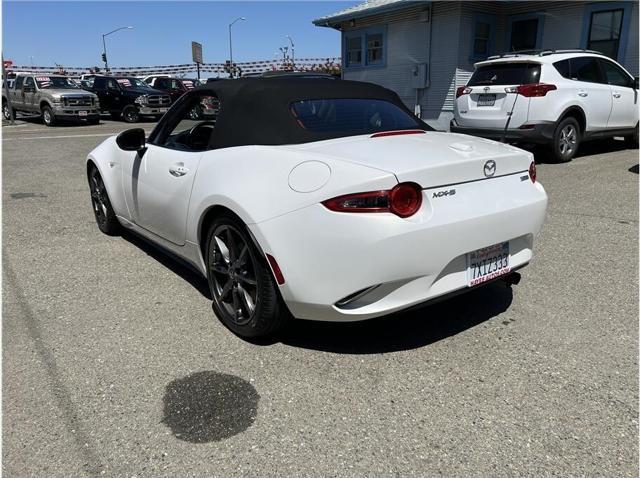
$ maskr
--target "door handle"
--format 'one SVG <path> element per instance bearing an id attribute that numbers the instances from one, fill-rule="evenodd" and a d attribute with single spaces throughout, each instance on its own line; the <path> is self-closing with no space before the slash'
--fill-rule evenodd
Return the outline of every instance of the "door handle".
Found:
<path id="1" fill-rule="evenodd" d="M 186 175 L 189 170 L 189 169 L 183 166 L 179 165 L 174 165 L 169 168 L 170 175 L 171 174 L 176 177 L 180 177 Z"/>
<path id="2" fill-rule="evenodd" d="M 588 93 L 586 92 L 579 92 L 578 95 L 579 96 L 583 97 L 587 97 L 588 95 Z"/>
<path id="3" fill-rule="evenodd" d="M 621 96 L 621 94 L 616 92 L 617 93 L 613 93 L 613 97 L 616 98 L 620 98 Z"/>

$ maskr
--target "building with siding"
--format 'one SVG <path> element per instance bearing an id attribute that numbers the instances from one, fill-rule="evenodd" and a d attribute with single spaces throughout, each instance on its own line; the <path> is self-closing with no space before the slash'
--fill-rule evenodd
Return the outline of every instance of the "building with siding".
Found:
<path id="1" fill-rule="evenodd" d="M 534 49 L 562 49 L 581 48 L 601 51 L 619 62 L 634 76 L 638 76 L 638 1 L 458 1 L 371 0 L 313 21 L 316 26 L 333 28 L 341 31 L 343 79 L 375 82 L 395 91 L 407 105 L 437 129 L 448 129 L 452 117 L 456 87 L 466 83 L 474 69 L 474 63 L 495 54 L 511 51 Z"/>

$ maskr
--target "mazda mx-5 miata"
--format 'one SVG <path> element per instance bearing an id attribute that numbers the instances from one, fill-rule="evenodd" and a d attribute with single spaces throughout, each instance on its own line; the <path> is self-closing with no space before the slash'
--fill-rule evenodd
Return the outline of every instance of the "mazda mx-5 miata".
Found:
<path id="1" fill-rule="evenodd" d="M 218 81 L 192 90 L 177 100 L 146 139 L 143 129 L 130 129 L 106 140 L 88 155 L 87 170 L 93 208 L 99 228 L 108 235 L 126 227 L 190 264 L 208 279 L 216 315 L 233 331 L 244 338 L 273 334 L 289 317 L 329 321 L 353 321 L 385 315 L 508 276 L 531 261 L 534 236 L 543 224 L 547 202 L 546 192 L 538 182 L 532 154 L 509 145 L 464 135 L 436 132 L 410 112 L 395 93 L 379 86 L 360 82 L 278 77 Z"/>

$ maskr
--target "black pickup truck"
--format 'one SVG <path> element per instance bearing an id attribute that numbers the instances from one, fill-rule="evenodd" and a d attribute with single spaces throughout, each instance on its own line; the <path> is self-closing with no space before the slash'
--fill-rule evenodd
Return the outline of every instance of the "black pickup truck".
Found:
<path id="1" fill-rule="evenodd" d="M 181 78 L 176 78 L 156 76 L 150 76 L 145 79 L 145 82 L 155 89 L 162 91 L 170 95 L 172 102 L 174 102 L 185 93 L 198 86 L 197 80 Z"/>
<path id="2" fill-rule="evenodd" d="M 101 112 L 109 112 L 113 119 L 123 118 L 125 122 L 132 123 L 137 122 L 141 116 L 152 116 L 159 118 L 167 111 L 171 103 L 171 99 L 168 94 L 150 87 L 140 79 L 128 77 L 95 76 L 92 86 L 84 86 L 87 90 L 96 94 L 100 101 Z"/>

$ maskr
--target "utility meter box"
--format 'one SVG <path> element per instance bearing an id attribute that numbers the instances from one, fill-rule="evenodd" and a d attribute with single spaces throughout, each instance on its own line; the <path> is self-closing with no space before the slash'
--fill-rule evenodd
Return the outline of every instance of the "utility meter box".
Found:
<path id="1" fill-rule="evenodd" d="M 411 87 L 417 89 L 421 89 L 429 86 L 428 73 L 428 63 L 415 63 L 411 68 Z"/>

